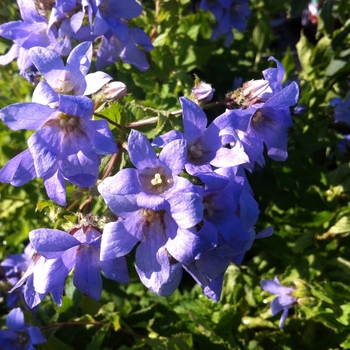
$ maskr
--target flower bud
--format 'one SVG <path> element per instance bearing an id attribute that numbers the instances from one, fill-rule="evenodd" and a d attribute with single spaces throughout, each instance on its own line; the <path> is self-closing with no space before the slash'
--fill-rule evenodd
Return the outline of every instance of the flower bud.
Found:
<path id="1" fill-rule="evenodd" d="M 125 95 L 126 91 L 127 93 L 127 88 L 125 84 L 121 82 L 117 81 L 115 81 L 105 85 L 102 89 L 105 99 L 110 100 L 114 100 L 120 98 Z"/>
<path id="2" fill-rule="evenodd" d="M 206 102 L 211 100 L 213 96 L 215 89 L 212 88 L 210 84 L 200 81 L 192 90 L 192 94 L 195 100 L 199 102 Z"/>
<path id="3" fill-rule="evenodd" d="M 259 80 L 252 80 L 247 82 L 243 84 L 242 91 L 244 97 L 250 100 L 251 100 L 258 98 L 265 100 L 262 97 L 264 93 L 272 91 L 269 88 L 269 81 L 267 80 L 261 79 Z"/>

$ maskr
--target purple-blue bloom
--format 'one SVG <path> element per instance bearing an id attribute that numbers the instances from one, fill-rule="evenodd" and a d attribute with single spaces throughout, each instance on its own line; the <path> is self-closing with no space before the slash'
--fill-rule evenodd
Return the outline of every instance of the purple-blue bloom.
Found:
<path id="1" fill-rule="evenodd" d="M 24 250 L 23 254 L 11 254 L 7 255 L 5 259 L 1 262 L 0 266 L 3 268 L 5 280 L 13 286 L 19 281 L 22 276 L 27 270 L 32 260 L 35 251 L 30 243 L 29 243 Z M 12 308 L 16 306 L 19 297 L 19 293 L 11 293 L 7 295 L 6 304 L 7 302 L 8 307 Z"/>
<path id="2" fill-rule="evenodd" d="M 293 294 L 295 288 L 291 287 L 285 287 L 281 285 L 279 281 L 277 276 L 275 276 L 274 280 L 262 280 L 260 283 L 261 287 L 266 291 L 273 294 L 276 294 L 277 296 L 272 302 L 270 308 L 271 308 L 271 312 L 273 316 L 282 311 L 283 312 L 280 319 L 279 325 L 279 329 L 283 327 L 287 318 L 289 309 L 297 304 L 297 298 Z"/>
<path id="3" fill-rule="evenodd" d="M 61 28 L 60 36 L 67 35 L 76 39 L 94 41 L 97 37 L 101 36 L 101 43 L 97 55 L 96 65 L 97 69 L 103 69 L 106 65 L 114 63 L 120 55 L 122 61 L 133 65 L 142 71 L 148 69 L 149 65 L 144 53 L 140 48 L 141 46 L 145 52 L 153 49 L 153 46 L 147 35 L 139 28 L 128 28 L 127 20 L 137 17 L 142 13 L 142 6 L 134 0 L 115 1 L 113 0 L 92 0 L 94 1 L 84 2 L 81 10 L 71 15 L 67 14 L 70 19 L 65 21 Z M 87 26 L 81 26 L 86 15 L 90 24 L 86 32 Z"/>
<path id="4" fill-rule="evenodd" d="M 171 141 L 177 139 L 184 139 L 187 143 L 187 156 L 185 166 L 186 170 L 189 174 L 199 176 L 204 173 L 212 172 L 211 164 L 216 167 L 228 167 L 233 166 L 247 162 L 248 158 L 242 149 L 232 152 L 229 149 L 222 147 L 222 137 L 228 130 L 221 130 L 215 123 L 211 123 L 207 128 L 207 118 L 203 110 L 197 104 L 185 97 L 181 97 L 180 100 L 183 111 L 182 115 L 184 128 L 184 133 L 174 130 L 160 136 L 153 140 L 153 144 L 159 147 L 162 147 Z"/>
<path id="5" fill-rule="evenodd" d="M 17 58 L 17 63 L 21 74 L 29 80 L 32 78 L 31 72 L 26 72 L 29 70 L 34 71 L 34 66 L 29 55 L 29 49 L 35 46 L 45 47 L 57 50 L 56 44 L 58 35 L 57 31 L 55 27 L 48 28 L 47 19 L 43 16 L 39 15 L 36 8 L 33 0 L 17 0 L 23 21 L 14 21 L 0 25 L 0 36 L 13 41 L 14 43 L 10 50 L 4 55 L 0 57 L 0 65 L 6 65 Z M 57 52 L 66 56 L 69 52 L 63 48 L 63 49 Z"/>
<path id="6" fill-rule="evenodd" d="M 334 118 L 335 122 L 342 122 L 347 124 L 350 125 L 350 95 L 349 93 L 343 102 L 341 98 L 333 98 L 330 104 L 332 106 L 334 106 Z"/>
<path id="7" fill-rule="evenodd" d="M 0 330 L 1 349 L 8 350 L 35 350 L 34 345 L 39 344 L 45 343 L 46 339 L 38 327 L 33 327 L 25 323 L 24 317 L 23 313 L 20 308 L 14 308 L 8 315 L 6 319 L 6 325 L 9 330 Z"/>
<path id="8" fill-rule="evenodd" d="M 39 47 L 30 48 L 29 53 L 32 60 L 37 69 L 45 79 L 45 81 L 41 81 L 36 88 L 33 94 L 32 102 L 43 103 L 50 95 L 51 104 L 58 102 L 58 97 L 55 98 L 55 94 L 62 94 L 79 96 L 80 95 L 89 95 L 101 89 L 106 83 L 112 79 L 108 74 L 100 71 L 93 73 L 87 74 L 91 64 L 92 58 L 92 42 L 84 42 L 75 47 L 68 56 L 66 67 L 60 56 L 55 52 L 47 48 Z"/>
<path id="9" fill-rule="evenodd" d="M 289 107 L 293 106 L 297 103 L 299 95 L 299 90 L 298 85 L 294 82 L 283 88 L 281 84 L 284 74 L 284 69 L 280 62 L 271 57 L 276 63 L 278 68 L 269 68 L 263 72 L 264 78 L 268 81 L 269 86 L 259 90 L 260 82 L 257 86 L 257 90 L 251 94 L 246 95 L 254 97 L 248 104 L 248 108 L 232 110 L 228 110 L 213 122 L 223 129 L 227 128 L 238 129 L 238 135 L 246 153 L 249 157 L 250 163 L 245 165 L 248 169 L 252 169 L 254 163 L 257 162 L 263 164 L 262 154 L 265 143 L 267 148 L 269 157 L 278 161 L 284 161 L 287 157 L 287 128 L 292 125 L 292 121 Z"/>
<path id="10" fill-rule="evenodd" d="M 225 40 L 224 43 L 225 47 L 229 47 L 232 43 L 234 39 L 232 29 L 235 29 L 243 33 L 247 25 L 246 21 L 250 17 L 251 13 L 248 4 L 250 0 L 217 0 L 213 1 L 209 0 L 202 0 L 200 5 L 200 9 L 204 10 L 208 10 L 212 12 L 215 17 L 217 24 L 214 29 L 210 40 L 217 40 L 220 36 L 225 36 Z"/>
<path id="11" fill-rule="evenodd" d="M 37 229 L 30 232 L 29 237 L 32 244 L 39 254 L 48 261 L 60 259 L 63 263 L 63 266 L 56 266 L 53 264 L 51 269 L 45 272 L 40 269 L 34 270 L 34 288 L 37 293 L 46 293 L 50 291 L 53 285 L 65 278 L 71 270 L 75 266 L 73 281 L 76 288 L 92 298 L 99 300 L 102 289 L 101 269 L 107 278 L 120 282 L 128 283 L 129 281 L 125 257 L 114 258 L 104 261 L 100 261 L 100 254 L 101 234 L 98 230 L 91 226 L 85 226 L 73 230 L 69 233 L 53 229 Z"/>
<path id="12" fill-rule="evenodd" d="M 97 188 L 109 207 L 120 219 L 115 223 L 106 224 L 102 238 L 101 253 L 102 261 L 113 256 L 122 256 L 130 252 L 137 242 L 141 242 L 136 251 L 136 268 L 142 282 L 155 293 L 161 295 L 168 295 L 172 294 L 180 282 L 182 274 L 181 263 L 189 263 L 200 256 L 203 252 L 215 246 L 217 238 L 206 225 L 195 226 L 201 222 L 203 215 L 202 188 L 194 186 L 187 180 L 178 176 L 185 164 L 187 149 L 185 140 L 175 140 L 168 143 L 160 153 L 158 158 L 149 141 L 139 132 L 132 130 L 128 140 L 129 157 L 137 169 L 123 169 L 113 176 L 105 179 Z"/>
<path id="13" fill-rule="evenodd" d="M 66 205 L 65 191 L 65 179 L 78 186 L 87 187 L 92 187 L 97 179 L 102 155 L 117 153 L 117 148 L 113 136 L 106 120 L 91 120 L 93 112 L 93 102 L 85 96 L 76 96 L 58 95 L 58 109 L 54 109 L 46 105 L 37 103 L 17 103 L 4 108 L 0 112 L 0 118 L 11 130 L 32 129 L 37 130 L 28 140 L 28 149 L 6 163 L 0 171 L 0 181 L 19 187 L 34 177 L 42 177 L 49 198 L 62 205 Z M 51 96 L 47 96 L 46 104 L 52 103 Z"/>

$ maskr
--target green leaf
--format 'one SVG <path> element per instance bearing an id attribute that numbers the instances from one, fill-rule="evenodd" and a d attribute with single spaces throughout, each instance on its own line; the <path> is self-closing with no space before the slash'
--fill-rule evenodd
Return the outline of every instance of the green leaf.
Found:
<path id="1" fill-rule="evenodd" d="M 290 10 L 290 16 L 294 18 L 300 16 L 302 12 L 307 6 L 310 1 L 308 0 L 294 0 L 290 2 L 291 9 Z"/>
<path id="2" fill-rule="evenodd" d="M 88 345 L 85 349 L 88 350 L 99 350 L 105 337 L 106 337 L 108 331 L 110 327 L 110 324 L 108 323 L 106 324 L 95 332 L 91 342 Z"/>
<path id="3" fill-rule="evenodd" d="M 332 35 L 334 27 L 333 9 L 333 0 L 326 0 L 322 3 L 322 7 L 320 8 L 319 17 L 320 21 L 318 30 L 323 29 L 324 29 L 326 33 L 330 36 Z"/>
<path id="4" fill-rule="evenodd" d="M 276 325 L 272 322 L 261 317 L 250 317 L 246 316 L 242 318 L 242 323 L 248 328 L 258 328 L 263 327 L 272 328 L 276 328 Z"/>
<path id="5" fill-rule="evenodd" d="M 346 66 L 348 62 L 344 60 L 336 59 L 332 59 L 328 66 L 327 67 L 325 72 L 325 76 L 329 77 L 333 77 L 338 73 Z"/>

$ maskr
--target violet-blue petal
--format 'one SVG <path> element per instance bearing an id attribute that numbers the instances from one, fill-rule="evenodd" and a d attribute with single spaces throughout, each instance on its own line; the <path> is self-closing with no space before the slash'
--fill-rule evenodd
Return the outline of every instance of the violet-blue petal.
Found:
<path id="1" fill-rule="evenodd" d="M 142 283 L 153 292 L 159 295 L 164 284 L 168 282 L 171 277 L 170 274 L 171 271 L 170 266 L 169 257 L 164 246 L 166 242 L 166 238 L 163 233 L 163 229 L 157 219 L 152 225 L 152 232 L 148 231 L 144 240 L 138 247 L 136 251 L 136 264 L 135 266 Z"/>
<path id="2" fill-rule="evenodd" d="M 238 144 L 237 143 L 234 147 L 230 149 L 225 147 L 220 148 L 216 153 L 215 158 L 211 160 L 210 164 L 216 167 L 230 167 L 239 165 L 244 164 L 249 162 L 249 158 L 243 147 L 242 147 Z"/>
<path id="3" fill-rule="evenodd" d="M 106 73 L 105 73 L 101 71 L 97 71 L 97 72 L 89 74 L 85 76 L 86 85 L 86 89 L 84 93 L 84 95 L 88 95 L 92 94 L 96 92 L 112 79 L 112 77 Z"/>
<path id="4" fill-rule="evenodd" d="M 201 134 L 206 128 L 207 124 L 207 118 L 204 112 L 197 104 L 185 97 L 181 97 L 180 102 L 183 110 L 183 114 L 184 134 L 186 138 L 189 142 L 198 138 Z"/>
<path id="5" fill-rule="evenodd" d="M 250 120 L 251 116 L 256 112 L 256 108 L 247 108 L 249 109 L 242 110 L 238 109 L 234 110 L 227 110 L 222 114 L 216 118 L 213 122 L 220 130 L 230 127 L 235 130 L 236 129 L 246 131 L 248 127 Z"/>
<path id="6" fill-rule="evenodd" d="M 6 319 L 6 325 L 9 330 L 14 331 L 20 331 L 25 329 L 25 325 L 23 313 L 20 308 L 16 308 L 12 310 L 11 310 Z"/>
<path id="7" fill-rule="evenodd" d="M 93 120 L 93 121 L 82 119 L 80 123 L 82 128 L 88 137 L 90 141 L 91 145 L 96 153 L 102 155 L 117 153 L 118 150 L 112 133 L 110 129 L 106 120 Z"/>
<path id="8" fill-rule="evenodd" d="M 51 86 L 45 81 L 41 81 L 36 87 L 33 93 L 32 98 L 32 102 L 39 103 L 45 105 L 50 105 L 50 107 L 56 106 L 56 103 L 58 108 L 58 101 L 59 101 L 57 93 L 53 90 Z"/>
<path id="9" fill-rule="evenodd" d="M 260 283 L 261 287 L 266 291 L 270 293 L 275 294 L 281 295 L 290 293 L 294 290 L 293 288 L 281 286 L 280 284 L 275 281 L 271 280 L 262 280 Z"/>
<path id="10" fill-rule="evenodd" d="M 71 71 L 78 70 L 84 75 L 86 75 L 90 68 L 92 57 L 93 52 L 92 51 L 92 43 L 90 42 L 84 42 L 78 45 L 72 50 L 67 59 L 67 66 Z"/>
<path id="11" fill-rule="evenodd" d="M 65 280 L 73 266 L 69 266 L 60 258 L 55 259 L 45 259 L 41 260 L 40 264 L 36 265 L 33 275 L 33 282 L 35 291 L 40 294 L 45 294 L 49 292 L 54 288 L 61 286 L 63 287 L 63 281 Z"/>
<path id="12" fill-rule="evenodd" d="M 109 64 L 111 64 L 115 63 L 118 57 L 125 47 L 125 45 L 113 35 L 107 38 L 104 36 L 102 36 L 101 43 L 101 44 L 97 53 L 96 68 L 98 70 L 102 69 Z"/>
<path id="13" fill-rule="evenodd" d="M 44 124 L 46 120 L 54 111 L 50 107 L 46 106 L 36 103 L 28 102 L 23 103 L 18 103 L 10 105 L 0 110 L 0 117 L 7 126 L 11 129 L 15 131 L 24 129 L 35 130 L 40 128 Z"/>
<path id="14" fill-rule="evenodd" d="M 113 280 L 117 282 L 126 283 L 130 283 L 129 277 L 128 274 L 127 266 L 125 257 L 121 257 L 119 258 L 115 258 L 111 260 L 107 261 L 101 261 L 100 260 L 99 265 L 101 269 L 107 278 Z"/>
<path id="15" fill-rule="evenodd" d="M 7 162 L 4 166 L 0 171 L 0 181 L 6 183 L 10 183 L 14 186 L 21 186 L 29 181 L 35 177 L 36 177 L 36 172 L 34 166 L 34 161 L 29 149 L 27 149 L 19 154 L 15 157 Z"/>
<path id="16" fill-rule="evenodd" d="M 172 130 L 164 134 L 159 136 L 155 138 L 152 142 L 152 146 L 159 147 L 163 148 L 166 144 L 172 141 L 185 138 L 184 137 L 184 136 L 180 131 L 176 130 Z"/>
<path id="17" fill-rule="evenodd" d="M 279 326 L 280 329 L 283 328 L 284 325 L 287 317 L 288 315 L 288 308 L 285 308 L 283 312 L 280 319 Z"/>
<path id="18" fill-rule="evenodd" d="M 166 204 L 166 200 L 162 197 L 157 195 L 151 195 L 144 192 L 140 192 L 137 197 L 137 205 L 141 208 L 145 208 L 150 209 L 155 211 L 159 211 L 165 209 Z"/>
<path id="19" fill-rule="evenodd" d="M 74 132 L 65 134 L 62 140 L 61 147 L 62 147 L 60 157 L 58 164 L 60 169 L 65 177 L 72 183 L 84 187 L 92 187 L 95 183 L 97 179 L 100 162 L 100 156 L 95 153 L 91 147 L 87 147 L 88 143 L 86 136 L 78 132 Z"/>
<path id="20" fill-rule="evenodd" d="M 179 227 L 184 228 L 188 228 L 192 227 L 197 224 L 202 220 L 204 207 L 202 201 L 202 197 L 197 193 L 177 193 L 179 194 L 173 193 L 171 197 L 167 198 L 170 206 L 171 215 L 179 226 Z"/>
<path id="21" fill-rule="evenodd" d="M 46 175 L 55 165 L 58 159 L 60 151 L 61 140 L 62 134 L 61 130 L 58 125 L 49 125 L 51 126 L 46 126 L 32 134 L 28 140 L 28 146 L 34 160 L 34 163 L 38 178 Z"/>
<path id="22" fill-rule="evenodd" d="M 104 228 L 102 236 L 100 256 L 101 261 L 106 261 L 121 257 L 127 254 L 131 251 L 138 241 L 138 239 L 126 230 L 122 221 L 120 219 L 116 222 L 107 223 Z"/>
<path id="23" fill-rule="evenodd" d="M 291 82 L 289 85 L 279 92 L 277 93 L 273 96 L 265 103 L 264 107 L 280 107 L 280 108 L 288 106 L 293 106 L 297 104 L 299 97 L 299 90 L 298 86 L 296 82 Z"/>
<path id="24" fill-rule="evenodd" d="M 164 248 L 160 248 L 155 256 L 155 251 L 149 251 L 149 249 L 144 249 L 142 242 L 136 252 L 136 263 L 135 267 L 142 283 L 155 294 L 163 296 L 169 296 L 174 292 L 180 282 L 178 279 L 178 271 L 175 269 L 176 274 L 172 276 L 172 270 L 169 261 L 169 259 Z M 171 288 L 163 288 L 169 284 L 173 287 Z M 175 283 L 171 283 L 174 278 Z"/>
<path id="25" fill-rule="evenodd" d="M 172 171 L 173 175 L 178 175 L 183 169 L 186 162 L 187 154 L 187 144 L 185 140 L 175 140 L 164 146 L 158 158 L 167 165 Z"/>
<path id="26" fill-rule="evenodd" d="M 168 251 L 175 259 L 183 264 L 189 264 L 195 259 L 199 258 L 203 253 L 210 249 L 215 247 L 217 243 L 217 230 L 214 225 L 207 221 L 204 221 L 203 227 L 199 230 L 194 228 L 190 230 L 180 229 L 176 230 L 172 236 L 168 234 L 169 238 L 166 245 L 166 248 Z M 169 233 L 170 232 L 174 231 L 169 229 Z"/>
<path id="27" fill-rule="evenodd" d="M 40 344 L 46 342 L 46 339 L 39 328 L 37 327 L 28 327 L 28 329 L 27 330 L 30 338 L 31 344 L 36 345 L 36 344 Z"/>
<path id="28" fill-rule="evenodd" d="M 32 274 L 28 279 L 24 287 L 23 293 L 25 301 L 30 308 L 33 308 L 39 304 L 44 298 L 46 294 L 47 293 L 39 293 L 35 291 L 34 284 L 34 278 Z"/>
<path id="29" fill-rule="evenodd" d="M 25 0 L 17 0 L 17 3 L 20 11 L 21 17 L 23 21 L 27 22 L 44 21 L 44 18 L 38 14 L 37 10 L 35 6 L 34 2 Z"/>
<path id="30" fill-rule="evenodd" d="M 66 200 L 66 189 L 65 180 L 63 176 L 61 171 L 56 167 L 51 171 L 44 176 L 44 184 L 47 194 L 50 199 L 63 206 L 67 205 Z"/>
<path id="31" fill-rule="evenodd" d="M 56 80 L 56 76 L 57 72 L 65 69 L 63 62 L 60 56 L 56 52 L 49 49 L 45 47 L 41 47 L 37 46 L 38 47 L 33 47 L 29 50 L 29 54 L 34 64 L 38 70 L 50 85 L 52 85 L 51 82 Z"/>
<path id="32" fill-rule="evenodd" d="M 215 279 L 210 281 L 208 285 L 203 288 L 203 293 L 209 298 L 216 302 L 219 302 L 221 295 L 223 282 L 224 274 L 221 275 Z"/>
<path id="33" fill-rule="evenodd" d="M 99 265 L 98 249 L 94 248 L 89 245 L 82 245 L 76 258 L 75 270 L 73 280 L 75 287 L 90 297 L 96 300 L 99 300 L 101 294 L 102 288 L 102 280 Z"/>
<path id="34" fill-rule="evenodd" d="M 282 311 L 285 308 L 279 303 L 279 299 L 277 296 L 276 299 L 275 297 L 271 303 L 270 307 L 271 313 L 273 316 Z"/>
<path id="35" fill-rule="evenodd" d="M 139 209 L 137 202 L 137 194 L 141 192 L 141 187 L 138 181 L 137 173 L 136 169 L 127 168 L 120 171 L 115 175 L 113 177 L 109 177 L 102 181 L 98 186 L 98 190 L 101 194 L 107 205 L 114 213 L 123 217 L 123 213 L 135 211 Z"/>
<path id="36" fill-rule="evenodd" d="M 143 169 L 148 167 L 152 168 L 154 166 L 154 162 L 157 158 L 155 151 L 148 140 L 143 134 L 136 130 L 132 129 L 129 136 L 128 141 L 128 148 L 130 159 L 137 169 Z"/>
<path id="37" fill-rule="evenodd" d="M 61 256 L 63 252 L 72 247 L 80 245 L 80 243 L 77 239 L 66 232 L 54 229 L 37 229 L 29 232 L 29 238 L 31 243 L 37 252 L 43 256 L 48 259 L 52 259 L 57 258 Z"/>
<path id="38" fill-rule="evenodd" d="M 94 106 L 92 101 L 88 97 L 82 96 L 71 96 L 59 94 L 59 100 L 60 104 L 59 111 L 72 115 L 87 119 L 91 119 L 94 110 Z"/>

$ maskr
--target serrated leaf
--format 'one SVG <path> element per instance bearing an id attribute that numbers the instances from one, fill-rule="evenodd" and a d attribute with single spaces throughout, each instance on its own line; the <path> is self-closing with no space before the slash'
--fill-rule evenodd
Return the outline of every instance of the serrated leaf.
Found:
<path id="1" fill-rule="evenodd" d="M 122 117 L 123 107 L 118 103 L 111 103 L 108 108 L 106 108 L 102 111 L 99 113 L 104 116 L 105 116 L 112 121 L 118 124 L 123 125 L 123 121 L 125 125 L 126 124 L 130 121 L 124 121 Z M 110 128 L 113 129 L 115 128 L 115 125 L 109 123 Z"/>

